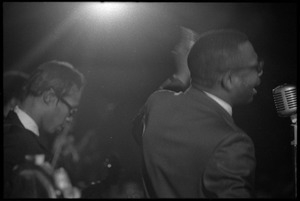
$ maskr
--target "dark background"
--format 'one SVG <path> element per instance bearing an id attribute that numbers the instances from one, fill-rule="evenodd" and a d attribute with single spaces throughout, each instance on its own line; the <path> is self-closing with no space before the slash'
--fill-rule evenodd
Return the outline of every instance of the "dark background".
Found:
<path id="1" fill-rule="evenodd" d="M 124 3 L 121 13 L 110 11 L 97 16 L 86 7 L 89 3 L 41 2 L 22 3 L 18 2 L 2 3 L 3 13 L 3 72 L 10 70 L 20 70 L 29 73 L 43 62 L 54 59 L 68 61 L 84 73 L 89 81 L 83 96 L 74 131 L 75 142 L 79 144 L 84 137 L 92 133 L 91 141 L 81 154 L 81 158 L 88 158 L 78 177 L 91 180 L 96 179 L 101 176 L 101 165 L 104 158 L 112 152 L 118 156 L 124 169 L 132 171 L 138 171 L 139 165 L 139 151 L 131 135 L 131 121 L 148 96 L 166 79 L 174 72 L 174 62 L 171 52 L 180 38 L 180 26 L 191 28 L 199 33 L 214 28 L 233 28 L 238 29 L 246 33 L 253 44 L 259 56 L 265 60 L 264 75 L 253 104 L 234 109 L 234 118 L 237 124 L 250 135 L 255 144 L 257 160 L 257 189 L 260 197 L 293 197 L 293 150 L 290 144 L 293 136 L 290 118 L 281 118 L 277 116 L 272 97 L 272 89 L 284 83 L 297 85 L 297 46 L 298 42 L 297 19 L 297 3 Z"/>

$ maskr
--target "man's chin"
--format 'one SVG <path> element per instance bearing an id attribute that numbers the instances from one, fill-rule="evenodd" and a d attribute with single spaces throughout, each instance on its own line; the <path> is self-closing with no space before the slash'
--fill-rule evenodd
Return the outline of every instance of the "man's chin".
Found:
<path id="1" fill-rule="evenodd" d="M 56 128 L 50 133 L 55 134 L 60 134 L 63 130 L 64 129 L 63 126 L 60 126 Z"/>
<path id="2" fill-rule="evenodd" d="M 242 105 L 240 106 L 244 105 L 247 105 L 253 102 L 253 96 L 252 96 L 248 98 L 246 98 L 240 101 L 237 105 Z"/>

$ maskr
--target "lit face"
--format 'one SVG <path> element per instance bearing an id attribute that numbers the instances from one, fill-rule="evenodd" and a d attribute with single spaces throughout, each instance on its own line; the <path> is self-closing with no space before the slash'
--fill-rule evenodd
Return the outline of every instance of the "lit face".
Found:
<path id="1" fill-rule="evenodd" d="M 232 99 L 233 104 L 237 105 L 238 104 L 246 104 L 252 102 L 253 100 L 254 95 L 257 94 L 257 90 L 255 88 L 260 85 L 261 82 L 260 77 L 262 76 L 263 72 L 262 68 L 263 66 L 263 62 L 258 59 L 257 55 L 252 46 L 250 42 L 246 42 L 242 44 L 241 44 L 239 48 L 241 53 L 240 58 L 239 70 L 236 74 L 237 80 L 235 83 L 234 87 L 233 100 Z"/>
<path id="2" fill-rule="evenodd" d="M 52 103 L 50 110 L 45 118 L 45 121 L 43 121 L 43 127 L 45 131 L 49 133 L 53 133 L 62 131 L 66 124 L 71 123 L 73 119 L 79 105 L 82 93 L 82 89 L 79 90 L 76 86 L 73 86 L 70 91 L 68 95 L 65 96 L 60 98 L 56 97 L 54 105 Z"/>

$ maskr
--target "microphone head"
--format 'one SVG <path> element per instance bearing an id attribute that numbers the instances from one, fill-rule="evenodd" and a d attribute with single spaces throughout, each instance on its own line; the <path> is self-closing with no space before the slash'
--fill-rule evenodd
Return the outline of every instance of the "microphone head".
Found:
<path id="1" fill-rule="evenodd" d="M 283 84 L 273 89 L 273 96 L 277 112 L 280 117 L 288 117 L 292 115 L 297 113 L 297 96 L 296 87 L 293 85 Z"/>

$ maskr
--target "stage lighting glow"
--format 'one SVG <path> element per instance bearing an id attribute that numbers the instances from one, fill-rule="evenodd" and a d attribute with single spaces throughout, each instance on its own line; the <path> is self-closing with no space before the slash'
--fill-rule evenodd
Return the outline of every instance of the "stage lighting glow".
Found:
<path id="1" fill-rule="evenodd" d="M 125 7 L 125 4 L 120 2 L 93 2 L 87 4 L 86 9 L 87 14 L 91 16 L 92 17 L 101 17 L 110 18 L 114 18 L 121 15 L 124 11 Z"/>
<path id="2" fill-rule="evenodd" d="M 116 13 L 121 12 L 124 7 L 124 5 L 119 3 L 114 3 L 108 2 L 110 3 L 106 2 L 106 3 L 104 2 L 102 6 L 103 12 L 112 13 Z"/>

